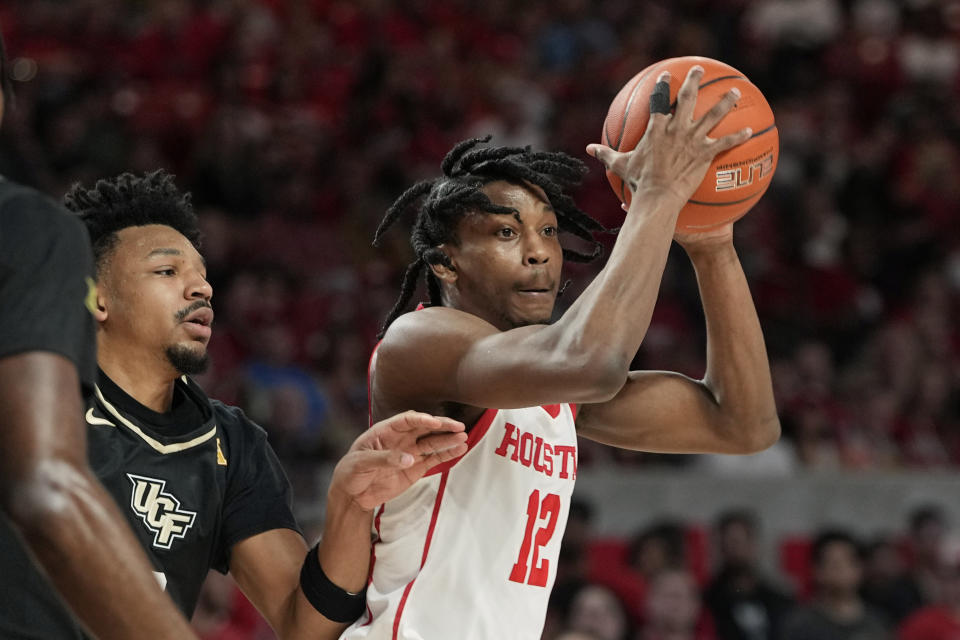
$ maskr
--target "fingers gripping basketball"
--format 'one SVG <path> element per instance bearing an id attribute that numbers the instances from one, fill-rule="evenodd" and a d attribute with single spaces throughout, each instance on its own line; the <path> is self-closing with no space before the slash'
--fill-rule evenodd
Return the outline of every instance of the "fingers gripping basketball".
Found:
<path id="1" fill-rule="evenodd" d="M 629 151 L 635 147 L 646 131 L 650 114 L 675 111 L 681 83 L 674 80 L 669 87 L 669 96 L 665 99 L 662 93 L 666 87 L 657 87 L 657 80 L 665 70 L 676 79 L 685 78 L 690 68 L 696 64 L 704 68 L 692 117 L 709 123 L 716 120 L 706 113 L 734 87 L 742 94 L 733 109 L 706 132 L 713 138 L 720 138 L 750 126 L 753 135 L 745 142 L 716 156 L 701 183 L 679 215 L 677 231 L 692 232 L 710 229 L 738 219 L 749 210 L 766 190 L 776 168 L 779 152 L 779 138 L 772 111 L 762 93 L 740 72 L 726 64 L 709 58 L 687 56 L 662 61 L 648 67 L 628 81 L 611 103 L 602 131 L 602 142 L 617 151 Z M 617 197 L 626 204 L 630 203 L 631 191 L 616 174 L 608 170 L 607 177 Z"/>

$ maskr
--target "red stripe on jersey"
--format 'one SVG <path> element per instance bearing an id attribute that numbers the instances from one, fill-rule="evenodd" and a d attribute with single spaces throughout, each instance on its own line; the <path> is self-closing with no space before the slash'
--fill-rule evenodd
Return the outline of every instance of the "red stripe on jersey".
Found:
<path id="1" fill-rule="evenodd" d="M 459 457 L 439 464 L 429 469 L 424 475 L 427 476 L 446 472 L 471 451 L 484 436 L 488 430 L 498 411 L 497 409 L 487 409 L 468 432 L 468 441 L 467 439 L 468 450 Z"/>
<path id="2" fill-rule="evenodd" d="M 371 548 L 371 561 L 368 576 L 368 584 L 372 583 L 374 568 L 376 561 L 376 545 L 380 543 L 380 538 L 381 534 L 380 529 L 381 516 L 385 509 L 385 504 L 381 504 L 375 515 L 374 526 L 376 532 L 377 538 Z"/>
<path id="3" fill-rule="evenodd" d="M 569 406 L 574 420 L 575 422 L 578 410 L 578 405 L 574 404 L 569 404 Z"/>
<path id="4" fill-rule="evenodd" d="M 425 564 L 428 554 L 439 512 L 448 476 L 446 470 L 441 476 L 434 507 L 425 541 L 420 568 L 421 570 Z M 407 585 L 404 590 L 403 594 L 396 613 L 393 629 L 393 640 L 397 640 L 400 621 L 405 605 L 408 596 L 416 579 L 416 575 Z"/>
<path id="5" fill-rule="evenodd" d="M 376 547 L 380 540 L 380 523 L 382 514 L 385 509 L 385 504 L 382 504 L 377 511 L 375 517 L 373 524 L 377 535 L 377 539 L 373 544 L 371 548 L 371 556 L 370 565 L 368 573 L 368 585 L 372 584 L 374 569 L 376 561 Z M 360 626 L 367 626 L 371 624 L 373 620 L 373 614 L 368 604 L 366 608 L 368 616 L 368 620 Z"/>

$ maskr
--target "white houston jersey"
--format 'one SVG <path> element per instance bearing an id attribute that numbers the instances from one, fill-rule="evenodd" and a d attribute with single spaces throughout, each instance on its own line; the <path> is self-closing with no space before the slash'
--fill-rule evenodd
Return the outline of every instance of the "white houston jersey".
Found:
<path id="1" fill-rule="evenodd" d="M 538 640 L 541 635 L 577 470 L 577 444 L 574 424 L 575 408 L 567 404 L 506 410 L 487 410 L 468 434 L 469 451 L 456 460 L 437 466 L 407 491 L 378 509 L 374 523 L 375 542 L 367 596 L 368 612 L 340 637 L 351 640 L 362 638 L 417 640 Z"/>

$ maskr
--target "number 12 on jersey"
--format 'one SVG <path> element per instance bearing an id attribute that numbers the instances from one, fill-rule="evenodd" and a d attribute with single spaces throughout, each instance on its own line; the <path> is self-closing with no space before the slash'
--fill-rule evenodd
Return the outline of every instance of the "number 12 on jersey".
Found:
<path id="1" fill-rule="evenodd" d="M 560 511 L 560 498 L 557 494 L 547 493 L 541 502 L 539 490 L 533 490 L 528 499 L 527 518 L 524 536 L 517 561 L 513 567 L 509 579 L 514 582 L 541 587 L 546 587 L 549 574 L 549 559 L 540 559 L 540 549 L 548 543 L 554 534 Z M 533 538 L 534 528 L 539 519 L 546 520 L 546 524 L 537 530 L 535 540 Z M 532 559 L 528 565 L 532 548 Z M 528 576 L 528 566 L 531 566 Z"/>

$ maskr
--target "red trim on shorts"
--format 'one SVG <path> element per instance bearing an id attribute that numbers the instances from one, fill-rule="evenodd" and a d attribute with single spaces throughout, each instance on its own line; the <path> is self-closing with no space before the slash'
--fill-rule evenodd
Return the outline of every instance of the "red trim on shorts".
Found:
<path id="1" fill-rule="evenodd" d="M 434 507 L 425 541 L 420 568 L 421 571 L 427 559 L 444 492 L 448 476 L 448 472 L 444 471 L 441 476 Z M 397 640 L 400 621 L 408 595 L 412 588 L 417 576 L 413 576 L 415 577 L 406 585 L 396 613 L 393 629 L 393 640 Z"/>
<path id="2" fill-rule="evenodd" d="M 480 441 L 484 437 L 497 413 L 499 409 L 487 409 L 481 416 L 469 431 L 467 440 L 468 450 L 459 457 L 439 464 L 429 469 L 424 475 L 427 476 L 446 472 L 450 469 L 473 449 Z"/>

